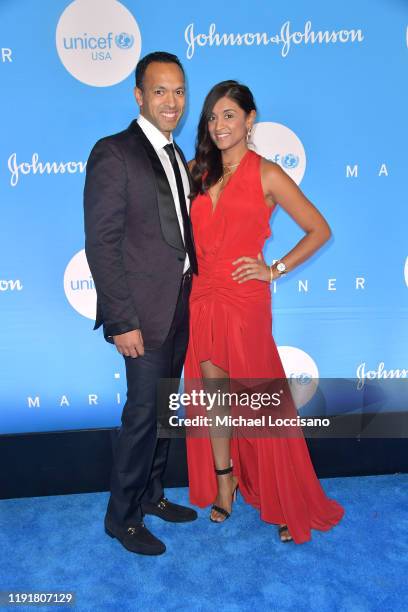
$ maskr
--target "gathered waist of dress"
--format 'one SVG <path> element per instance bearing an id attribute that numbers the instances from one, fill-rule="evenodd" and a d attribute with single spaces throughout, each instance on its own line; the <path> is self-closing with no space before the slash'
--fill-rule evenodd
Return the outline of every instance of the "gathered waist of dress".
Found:
<path id="1" fill-rule="evenodd" d="M 238 266 L 233 264 L 234 259 L 230 257 L 225 259 L 216 258 L 209 260 L 205 258 L 200 257 L 198 258 L 199 266 L 199 274 L 203 276 L 226 275 L 230 275 L 234 270 Z"/>
<path id="2" fill-rule="evenodd" d="M 220 258 L 213 258 L 209 259 L 199 256 L 198 261 L 199 275 L 203 276 L 230 276 L 232 272 L 245 262 L 241 262 L 234 264 L 235 261 L 239 259 L 243 255 L 237 255 L 236 257 Z M 247 256 L 257 260 L 257 255 L 250 254 Z"/>
<path id="3" fill-rule="evenodd" d="M 238 283 L 232 276 L 232 272 L 239 267 L 240 264 L 233 265 L 234 259 L 218 259 L 209 261 L 203 258 L 198 258 L 198 275 L 193 278 L 193 294 L 205 293 L 209 291 L 218 290 L 231 292 L 237 295 L 257 295 L 263 299 L 265 295 L 270 296 L 270 288 L 269 283 L 253 279 L 247 281 L 243 283 Z"/>

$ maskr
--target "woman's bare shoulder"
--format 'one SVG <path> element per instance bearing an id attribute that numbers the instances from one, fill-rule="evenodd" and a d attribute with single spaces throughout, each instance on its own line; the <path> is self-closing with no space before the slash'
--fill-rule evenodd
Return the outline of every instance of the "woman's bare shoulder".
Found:
<path id="1" fill-rule="evenodd" d="M 261 171 L 264 176 L 270 178 L 280 177 L 283 171 L 280 165 L 265 158 L 261 156 Z"/>
<path id="2" fill-rule="evenodd" d="M 289 188 L 295 185 L 292 180 L 281 167 L 280 165 L 264 158 L 261 158 L 261 162 L 260 171 L 262 184 L 265 197 L 270 198 L 274 203 L 278 202 L 282 192 L 286 192 Z"/>

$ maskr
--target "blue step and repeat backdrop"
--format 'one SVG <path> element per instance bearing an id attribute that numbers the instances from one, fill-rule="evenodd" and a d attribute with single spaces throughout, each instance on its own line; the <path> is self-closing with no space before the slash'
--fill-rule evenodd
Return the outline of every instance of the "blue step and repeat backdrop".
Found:
<path id="1" fill-rule="evenodd" d="M 189 159 L 193 154 L 197 122 L 203 99 L 213 83 L 230 78 L 239 79 L 253 90 L 259 110 L 252 147 L 284 168 L 329 220 L 334 236 L 321 252 L 273 287 L 273 330 L 288 377 L 304 386 L 312 377 L 356 379 L 358 387 L 388 377 L 407 378 L 407 216 L 408 2 L 403 0 L 311 1 L 239 0 L 212 5 L 205 0 L 149 3 L 138 0 L 41 0 L 0 1 L 0 72 L 2 99 L 0 151 L 1 221 L 0 299 L 1 315 L 1 377 L 0 434 L 117 426 L 125 396 L 124 369 L 120 355 L 92 329 L 96 295 L 84 254 L 82 196 L 87 156 L 98 138 L 124 129 L 138 113 L 133 96 L 134 68 L 140 56 L 157 49 L 177 53 L 185 67 L 188 85 L 188 110 L 175 137 Z M 283 210 L 277 210 L 272 219 L 272 236 L 263 253 L 268 261 L 284 255 L 303 234 Z M 362 408 L 355 401 L 335 403 L 337 411 Z"/>

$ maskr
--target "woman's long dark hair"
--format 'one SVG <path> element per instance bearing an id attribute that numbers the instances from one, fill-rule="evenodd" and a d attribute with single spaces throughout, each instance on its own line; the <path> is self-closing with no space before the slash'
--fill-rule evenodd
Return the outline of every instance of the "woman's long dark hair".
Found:
<path id="1" fill-rule="evenodd" d="M 219 99 L 226 97 L 236 102 L 241 109 L 248 115 L 252 110 L 257 111 L 253 96 L 248 87 L 234 80 L 226 80 L 215 85 L 210 91 L 205 99 L 198 126 L 196 143 L 195 160 L 192 170 L 193 188 L 190 197 L 193 198 L 206 191 L 219 180 L 223 173 L 221 153 L 211 139 L 208 128 L 208 122 L 214 107 Z"/>

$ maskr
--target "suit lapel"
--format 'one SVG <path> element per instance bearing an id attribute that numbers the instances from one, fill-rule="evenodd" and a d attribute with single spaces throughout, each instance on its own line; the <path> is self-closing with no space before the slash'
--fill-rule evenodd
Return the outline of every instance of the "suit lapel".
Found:
<path id="1" fill-rule="evenodd" d="M 164 239 L 168 244 L 184 253 L 185 249 L 173 198 L 170 186 L 161 162 L 154 148 L 144 133 L 135 120 L 131 123 L 130 128 L 136 133 L 146 152 L 151 163 L 155 179 L 155 184 L 157 196 L 157 203 L 161 228 Z"/>

